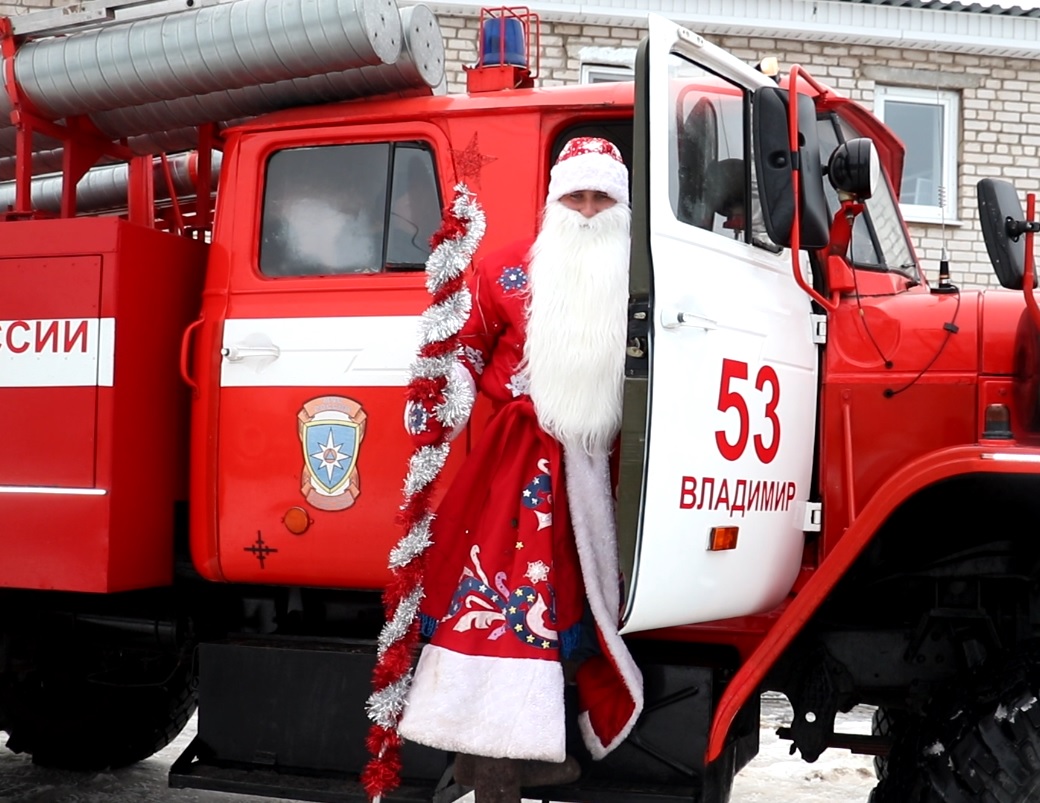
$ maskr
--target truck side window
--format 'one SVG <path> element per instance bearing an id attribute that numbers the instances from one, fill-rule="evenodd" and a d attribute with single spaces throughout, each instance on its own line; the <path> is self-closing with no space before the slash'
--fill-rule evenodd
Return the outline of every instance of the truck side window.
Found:
<path id="1" fill-rule="evenodd" d="M 903 272 L 915 281 L 920 281 L 916 261 L 898 210 L 897 204 L 888 182 L 883 180 L 871 199 L 866 202 L 865 213 L 856 216 L 850 246 L 850 259 L 857 267 L 884 271 L 891 270 Z M 818 131 L 821 153 L 830 155 L 840 142 L 862 136 L 846 123 L 829 116 L 818 120 Z M 829 181 L 824 181 L 824 189 L 832 215 L 840 206 L 840 201 Z"/>
<path id="2" fill-rule="evenodd" d="M 381 273 L 386 270 L 421 270 L 429 253 L 429 239 L 440 223 L 441 210 L 431 150 L 417 142 L 385 143 L 387 142 L 293 148 L 275 152 L 267 162 L 258 265 L 265 276 L 282 277 Z"/>
<path id="3" fill-rule="evenodd" d="M 423 268 L 430 253 L 430 239 L 440 225 L 442 212 L 432 155 L 426 148 L 399 143 L 395 149 L 385 265 L 388 270 Z"/>
<path id="4" fill-rule="evenodd" d="M 681 222 L 733 238 L 744 239 L 749 208 L 746 149 L 746 106 L 743 91 L 673 53 L 669 62 L 670 99 L 676 114 L 670 119 L 670 194 L 673 212 Z"/>

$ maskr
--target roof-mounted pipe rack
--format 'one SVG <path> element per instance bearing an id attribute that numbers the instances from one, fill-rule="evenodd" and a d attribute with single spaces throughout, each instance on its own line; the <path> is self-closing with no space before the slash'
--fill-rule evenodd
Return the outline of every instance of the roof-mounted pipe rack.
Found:
<path id="1" fill-rule="evenodd" d="M 395 0 L 323 0 L 302 4 L 295 0 L 160 0 L 116 3 L 104 0 L 87 2 L 0 20 L 0 38 L 6 91 L 0 93 L 0 163 L 13 155 L 15 191 L 8 217 L 36 215 L 31 196 L 31 177 L 60 156 L 63 182 L 61 216 L 76 214 L 76 183 L 98 161 L 129 161 L 129 185 L 144 192 L 132 192 L 127 202 L 144 199 L 154 174 L 152 156 L 162 154 L 168 131 L 207 132 L 179 149 L 199 148 L 201 161 L 207 159 L 201 138 L 220 146 L 220 130 L 229 123 L 280 109 L 376 95 L 429 93 L 444 80 L 443 42 L 435 15 L 422 5 L 398 9 Z M 201 168 L 197 199 L 210 196 Z M 150 208 L 135 216 L 142 221 L 153 213 Z"/>

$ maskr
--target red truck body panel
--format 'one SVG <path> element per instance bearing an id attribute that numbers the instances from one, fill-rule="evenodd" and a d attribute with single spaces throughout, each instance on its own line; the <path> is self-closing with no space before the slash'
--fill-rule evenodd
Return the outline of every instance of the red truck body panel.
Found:
<path id="1" fill-rule="evenodd" d="M 19 535 L 5 539 L 5 560 L 0 563 L 0 586 L 77 591 L 107 592 L 169 584 L 172 574 L 171 556 L 175 501 L 186 499 L 187 435 L 187 391 L 176 370 L 181 332 L 196 313 L 206 249 L 201 243 L 128 224 L 115 218 L 26 221 L 5 227 L 5 258 L 0 265 L 0 307 L 7 378 L 0 390 L 4 411 L 4 457 L 0 457 L 0 509 L 8 532 Z"/>

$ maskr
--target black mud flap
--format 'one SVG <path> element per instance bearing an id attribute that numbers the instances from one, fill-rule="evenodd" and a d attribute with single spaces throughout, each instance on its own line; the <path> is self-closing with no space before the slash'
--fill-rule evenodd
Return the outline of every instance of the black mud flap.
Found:
<path id="1" fill-rule="evenodd" d="M 368 759 L 365 743 L 369 723 L 364 712 L 376 656 L 375 643 L 347 640 L 315 640 L 281 637 L 200 644 L 199 651 L 199 707 L 197 736 L 170 769 L 169 786 L 332 803 L 368 800 L 358 778 Z M 444 752 L 409 743 L 403 750 L 403 785 L 383 801 L 429 802 L 443 794 L 450 794 L 450 757 Z"/>
<path id="2" fill-rule="evenodd" d="M 199 646 L 199 733 L 170 769 L 170 786 L 328 803 L 368 800 L 357 778 L 369 758 L 364 745 L 369 723 L 363 712 L 376 655 L 373 642 L 281 639 L 243 639 Z M 603 760 L 593 762 L 582 742 L 576 723 L 573 687 L 568 687 L 568 751 L 582 763 L 582 778 L 572 785 L 523 790 L 524 799 L 578 803 L 726 803 L 733 776 L 758 751 L 758 698 L 735 723 L 732 741 L 720 760 L 706 768 L 703 760 L 712 712 L 720 691 L 718 669 L 658 662 L 633 645 L 644 675 L 646 703 L 643 714 L 627 740 Z M 383 801 L 447 803 L 469 791 L 453 783 L 450 754 L 408 743 L 403 750 L 403 784 Z"/>
<path id="3" fill-rule="evenodd" d="M 568 699 L 568 751 L 582 763 L 582 778 L 574 785 L 524 790 L 524 798 L 561 803 L 727 803 L 734 774 L 758 753 L 759 723 L 758 697 L 741 713 L 732 730 L 730 743 L 719 760 L 706 767 L 704 761 L 711 718 L 721 690 L 722 669 L 664 662 L 671 658 L 668 645 L 649 645 L 636 641 L 628 642 L 644 676 L 645 709 L 629 737 L 603 760 L 593 761 L 583 743 L 575 721 L 576 701 Z M 569 697 L 575 691 L 568 687 Z"/>

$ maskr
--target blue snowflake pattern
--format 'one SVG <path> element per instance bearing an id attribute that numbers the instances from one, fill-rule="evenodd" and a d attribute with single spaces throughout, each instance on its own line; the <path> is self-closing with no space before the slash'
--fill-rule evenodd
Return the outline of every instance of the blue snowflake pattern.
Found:
<path id="1" fill-rule="evenodd" d="M 522 266 L 512 266 L 504 268 L 501 275 L 497 281 L 506 292 L 518 291 L 524 289 L 527 284 L 527 275 Z"/>
<path id="2" fill-rule="evenodd" d="M 408 412 L 408 417 L 407 428 L 410 435 L 417 435 L 426 432 L 428 420 L 428 413 L 421 404 L 411 403 Z"/>
<path id="3" fill-rule="evenodd" d="M 469 361 L 477 375 L 482 375 L 485 365 L 483 354 L 480 350 L 470 346 L 464 346 L 462 350 L 464 357 Z"/>

